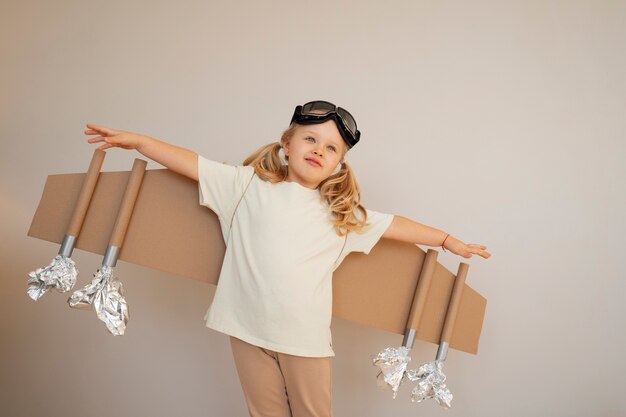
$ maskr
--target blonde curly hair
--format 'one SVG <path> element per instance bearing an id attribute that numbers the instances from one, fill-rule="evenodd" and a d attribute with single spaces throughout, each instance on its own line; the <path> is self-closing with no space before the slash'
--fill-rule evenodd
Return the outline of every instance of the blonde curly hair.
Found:
<path id="1" fill-rule="evenodd" d="M 334 217 L 333 223 L 338 236 L 344 236 L 351 231 L 357 231 L 365 227 L 367 219 L 366 209 L 360 203 L 360 189 L 354 173 L 350 166 L 345 161 L 341 163 L 341 169 L 319 183 L 320 198 L 327 203 Z M 283 181 L 287 178 L 288 170 L 287 166 L 282 163 L 279 153 L 283 143 L 287 143 L 293 136 L 299 124 L 293 123 L 282 133 L 280 142 L 274 142 L 263 146 L 255 151 L 243 161 L 243 165 L 254 167 L 256 173 L 262 180 L 274 183 Z M 347 152 L 346 146 L 341 160 Z M 362 215 L 356 216 L 357 211 Z"/>

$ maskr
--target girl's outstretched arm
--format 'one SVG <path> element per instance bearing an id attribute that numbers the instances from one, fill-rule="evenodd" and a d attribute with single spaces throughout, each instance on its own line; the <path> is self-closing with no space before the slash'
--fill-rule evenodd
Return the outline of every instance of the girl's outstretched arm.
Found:
<path id="1" fill-rule="evenodd" d="M 485 251 L 486 246 L 475 244 L 466 244 L 441 230 L 424 225 L 402 216 L 394 215 L 393 221 L 382 236 L 382 238 L 394 239 L 414 244 L 420 244 L 430 246 L 441 246 L 445 239 L 443 248 L 448 250 L 457 255 L 467 258 L 471 258 L 473 254 L 479 255 L 486 259 L 492 255 Z"/>
<path id="2" fill-rule="evenodd" d="M 198 180 L 198 155 L 193 151 L 167 143 L 151 137 L 131 132 L 113 129 L 98 125 L 92 124 L 87 124 L 88 129 L 83 132 L 87 135 L 101 135 L 97 137 L 88 139 L 89 143 L 105 142 L 106 143 L 98 148 L 104 150 L 113 147 L 117 147 L 130 150 L 134 149 L 149 158 L 173 171 L 188 177 L 196 181 Z"/>

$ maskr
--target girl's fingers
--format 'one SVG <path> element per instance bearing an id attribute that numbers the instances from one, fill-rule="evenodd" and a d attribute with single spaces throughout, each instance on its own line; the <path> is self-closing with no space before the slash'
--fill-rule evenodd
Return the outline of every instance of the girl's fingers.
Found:
<path id="1" fill-rule="evenodd" d="M 102 126 L 89 123 L 85 125 L 92 130 L 97 132 L 98 134 L 109 135 L 114 135 L 118 133 L 120 133 L 113 129 L 112 129 Z"/>
<path id="2" fill-rule="evenodd" d="M 101 132 L 103 127 L 93 124 L 88 123 L 87 125 L 86 123 L 86 127 L 91 131 Z"/>
<path id="3" fill-rule="evenodd" d="M 469 250 L 470 255 L 468 256 L 471 257 L 471 254 L 475 254 L 487 259 L 491 256 L 491 254 L 485 251 L 486 246 L 482 245 L 474 244 L 471 244 L 467 246 L 472 247 Z"/>
<path id="4" fill-rule="evenodd" d="M 483 249 L 483 250 L 487 248 L 486 246 L 477 244 L 470 244 L 467 246 L 473 247 L 480 248 L 478 249 Z"/>
<path id="5" fill-rule="evenodd" d="M 106 143 L 97 148 L 103 150 L 110 148 L 115 146 L 114 140 L 111 138 L 107 138 L 100 136 L 101 137 L 87 139 L 87 142 L 90 143 L 104 142 Z"/>

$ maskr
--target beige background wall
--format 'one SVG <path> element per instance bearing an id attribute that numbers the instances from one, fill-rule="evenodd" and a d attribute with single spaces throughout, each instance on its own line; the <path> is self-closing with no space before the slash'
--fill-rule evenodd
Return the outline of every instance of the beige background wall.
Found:
<path id="1" fill-rule="evenodd" d="M 617 416 L 626 414 L 622 392 L 625 363 L 625 272 L 620 260 L 626 229 L 626 144 L 626 3 L 615 1 L 474 1 L 309 2 L 1 1 L 0 6 L 0 276 L 0 416 L 245 416 L 246 410 L 226 335 L 205 328 L 202 319 L 214 291 L 207 285 L 122 262 L 114 269 L 125 286 L 131 317 L 125 337 L 113 338 L 93 313 L 69 309 L 65 294 L 49 293 L 36 303 L 26 296 L 27 272 L 49 263 L 59 246 L 25 236 L 48 174 L 85 172 L 93 150 L 82 133 L 87 122 L 148 134 L 194 150 L 210 158 L 236 164 L 261 145 L 278 140 L 296 105 L 314 99 L 328 99 L 351 110 L 363 133 L 362 140 L 347 156 L 358 174 L 365 206 L 405 216 L 444 230 L 469 243 L 485 243 L 493 258 L 466 260 L 442 251 L 438 260 L 453 271 L 461 260 L 471 264 L 468 283 L 489 300 L 478 356 L 451 350 L 445 368 L 454 397 L 449 416 Z M 335 416 L 440 416 L 445 412 L 434 403 L 411 404 L 407 386 L 395 400 L 377 388 L 368 355 L 401 343 L 402 337 L 334 319 L 333 393 Z M 103 170 L 128 170 L 138 153 L 110 149 Z M 101 257 L 76 250 L 82 286 L 100 266 Z M 437 346 L 418 341 L 412 353 L 415 363 L 433 359 Z M 149 169 L 162 167 L 150 160 Z"/>

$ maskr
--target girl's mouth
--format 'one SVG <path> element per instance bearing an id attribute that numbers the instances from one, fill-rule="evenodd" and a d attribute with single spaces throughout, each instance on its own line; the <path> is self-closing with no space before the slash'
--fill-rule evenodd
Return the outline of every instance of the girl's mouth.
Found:
<path id="1" fill-rule="evenodd" d="M 314 161 L 315 160 L 309 159 L 308 158 L 306 159 L 309 164 L 316 167 L 320 167 L 321 165 Z"/>

